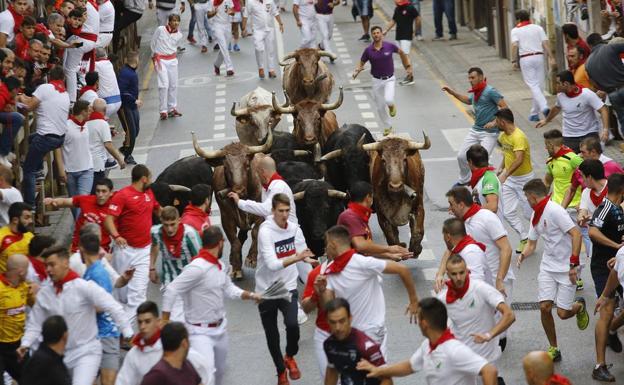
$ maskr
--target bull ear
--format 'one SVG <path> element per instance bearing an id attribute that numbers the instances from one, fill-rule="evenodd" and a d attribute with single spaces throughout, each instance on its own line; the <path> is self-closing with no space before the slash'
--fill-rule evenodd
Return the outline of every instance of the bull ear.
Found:
<path id="1" fill-rule="evenodd" d="M 303 199 L 305 195 L 305 191 L 301 191 L 293 194 L 293 198 L 295 201 Z"/>

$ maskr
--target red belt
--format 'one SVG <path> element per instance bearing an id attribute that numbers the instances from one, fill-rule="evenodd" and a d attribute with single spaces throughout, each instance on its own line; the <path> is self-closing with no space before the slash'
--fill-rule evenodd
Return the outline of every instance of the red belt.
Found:
<path id="1" fill-rule="evenodd" d="M 96 42 L 98 38 L 98 35 L 96 34 L 83 32 L 78 35 L 81 38 L 94 42 Z"/>
<path id="2" fill-rule="evenodd" d="M 165 55 L 161 54 L 155 54 L 152 58 L 154 65 L 154 67 L 159 71 L 161 67 L 160 62 L 162 60 L 171 60 L 177 58 L 177 54 L 176 53 L 172 53 L 172 54 Z"/>
<path id="3" fill-rule="evenodd" d="M 191 324 L 191 325 L 199 327 L 204 327 L 211 328 L 220 327 L 224 320 L 223 318 L 215 322 L 206 324 L 204 323 L 195 323 Z"/>
<path id="4" fill-rule="evenodd" d="M 520 55 L 520 58 L 522 58 L 530 56 L 539 55 L 543 55 L 543 52 L 534 52 L 532 53 L 531 53 Z"/>

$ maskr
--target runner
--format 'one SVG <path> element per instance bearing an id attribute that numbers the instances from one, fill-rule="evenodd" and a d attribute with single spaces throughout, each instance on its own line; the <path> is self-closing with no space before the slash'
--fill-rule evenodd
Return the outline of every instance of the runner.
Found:
<path id="1" fill-rule="evenodd" d="M 301 32 L 301 39 L 300 48 L 316 48 L 317 44 L 316 43 L 318 25 L 316 15 L 316 9 L 315 9 L 317 1 L 313 0 L 293 0 L 293 13 L 297 26 Z"/>
<path id="2" fill-rule="evenodd" d="M 414 28 L 420 28 L 421 20 L 420 13 L 414 4 L 409 0 L 393 0 L 396 6 L 393 15 L 392 20 L 383 33 L 385 37 L 396 25 L 396 33 L 395 38 L 401 50 L 409 56 L 411 52 L 411 46 L 414 35 Z M 413 75 L 408 75 L 399 83 L 402 85 L 409 85 L 414 84 L 414 79 Z"/>
<path id="3" fill-rule="evenodd" d="M 528 385 L 571 385 L 571 382 L 563 376 L 558 374 L 554 374 L 554 367 L 553 362 L 547 352 L 539 351 L 533 351 L 524 356 L 523 361 L 522 360 L 525 375 Z"/>
<path id="4" fill-rule="evenodd" d="M 21 202 L 16 202 L 11 205 L 8 211 L 9 223 L 0 229 L 0 273 L 7 271 L 7 261 L 9 256 L 15 254 L 20 254 L 27 255 L 29 243 L 34 236 L 33 232 L 33 217 L 32 208 L 28 204 Z"/>
<path id="5" fill-rule="evenodd" d="M 320 377 L 322 381 L 325 379 L 327 364 L 327 357 L 324 350 L 323 344 L 330 336 L 330 327 L 327 320 L 327 314 L 325 309 L 321 303 L 321 299 L 314 284 L 322 269 L 322 265 L 318 265 L 308 275 L 301 303 L 303 310 L 308 314 L 317 309 L 317 315 L 315 325 L 316 325 L 313 338 L 314 340 L 314 348 L 320 373 Z"/>
<path id="6" fill-rule="evenodd" d="M 253 31 L 252 35 L 253 37 L 256 61 L 257 62 L 259 78 L 264 80 L 265 76 L 265 68 L 268 68 L 269 74 L 269 78 L 277 78 L 276 70 L 275 33 L 273 18 L 278 22 L 281 33 L 284 33 L 284 26 L 280 16 L 280 11 L 273 0 L 248 0 L 245 7 L 246 11 L 243 17 L 243 25 L 247 26 L 247 19 L 251 18 Z"/>
<path id="7" fill-rule="evenodd" d="M 466 229 L 462 220 L 457 218 L 450 218 L 445 220 L 442 228 L 443 238 L 446 244 L 447 248 L 451 252 L 451 256 L 456 255 L 460 256 L 465 262 L 469 269 L 471 277 L 475 280 L 480 280 L 492 285 L 494 284 L 491 274 L 486 262 L 485 249 L 485 245 L 474 240 L 471 236 L 466 233 Z M 445 265 L 448 266 L 448 258 Z"/>
<path id="8" fill-rule="evenodd" d="M 180 22 L 180 16 L 177 14 L 171 14 L 168 18 L 168 24 L 157 28 L 151 40 L 152 59 L 154 63 L 154 67 L 158 76 L 158 86 L 160 102 L 160 120 L 165 120 L 170 117 L 179 117 L 183 115 L 177 110 L 178 63 L 177 54 L 177 47 L 179 42 L 183 36 L 178 30 Z"/>
<path id="9" fill-rule="evenodd" d="M 226 76 L 230 77 L 234 75 L 234 69 L 228 48 L 231 44 L 231 35 L 232 27 L 231 18 L 235 13 L 235 8 L 232 0 L 210 0 L 210 9 L 207 15 L 211 22 L 214 37 L 219 47 L 219 53 L 214 64 L 214 72 L 216 76 L 220 75 L 220 66 L 224 63 L 226 70 Z"/>
<path id="10" fill-rule="evenodd" d="M 192 227 L 201 235 L 206 228 L 210 227 L 210 214 L 212 198 L 212 189 L 209 185 L 203 184 L 196 184 L 191 189 L 190 202 L 185 208 L 181 218 L 181 223 Z"/>
<path id="11" fill-rule="evenodd" d="M 334 53 L 330 43 L 332 39 L 334 26 L 334 17 L 333 15 L 334 7 L 340 4 L 340 0 L 317 0 L 314 6 L 316 13 L 316 21 L 321 37 L 321 43 L 319 44 L 319 48 L 333 55 Z M 330 57 L 330 62 L 334 63 L 334 59 Z"/>
<path id="12" fill-rule="evenodd" d="M 478 143 L 470 147 L 466 154 L 468 164 L 471 170 L 471 174 L 470 185 L 475 203 L 497 214 L 502 221 L 503 215 L 501 197 L 501 184 L 495 172 L 495 168 L 489 165 L 489 155 L 486 149 Z"/>

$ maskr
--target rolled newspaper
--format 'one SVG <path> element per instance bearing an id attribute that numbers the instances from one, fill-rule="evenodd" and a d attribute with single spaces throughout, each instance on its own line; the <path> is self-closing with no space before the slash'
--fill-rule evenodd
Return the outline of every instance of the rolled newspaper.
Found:
<path id="1" fill-rule="evenodd" d="M 282 281 L 275 281 L 261 294 L 261 298 L 264 300 L 284 299 L 291 300 L 291 292 L 287 289 Z"/>

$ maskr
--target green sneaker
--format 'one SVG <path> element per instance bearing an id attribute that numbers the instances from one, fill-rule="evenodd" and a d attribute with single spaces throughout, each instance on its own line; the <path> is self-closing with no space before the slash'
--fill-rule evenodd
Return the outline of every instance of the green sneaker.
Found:
<path id="1" fill-rule="evenodd" d="M 582 291 L 584 288 L 584 282 L 582 278 L 578 278 L 576 282 L 576 291 Z"/>
<path id="2" fill-rule="evenodd" d="M 522 252 L 526 246 L 527 245 L 528 239 L 522 239 L 517 247 L 515 251 L 517 255 L 518 254 L 521 254 Z"/>
<path id="3" fill-rule="evenodd" d="M 395 117 L 397 112 L 396 106 L 395 105 L 391 105 L 387 108 L 389 109 L 389 114 L 391 117 Z"/>
<path id="4" fill-rule="evenodd" d="M 580 330 L 584 330 L 588 327 L 589 323 L 589 315 L 586 309 L 586 305 L 585 301 L 583 297 L 576 297 L 575 302 L 581 303 L 582 307 L 582 308 L 576 315 L 577 322 L 577 326 Z"/>
<path id="5" fill-rule="evenodd" d="M 553 361 L 553 362 L 557 362 L 561 361 L 562 357 L 560 350 L 556 347 L 552 346 L 550 346 L 547 352 Z"/>
<path id="6" fill-rule="evenodd" d="M 383 136 L 387 136 L 393 133 L 393 128 L 391 127 L 387 127 L 389 128 L 385 128 L 383 132 Z"/>

